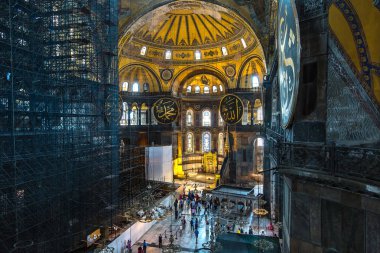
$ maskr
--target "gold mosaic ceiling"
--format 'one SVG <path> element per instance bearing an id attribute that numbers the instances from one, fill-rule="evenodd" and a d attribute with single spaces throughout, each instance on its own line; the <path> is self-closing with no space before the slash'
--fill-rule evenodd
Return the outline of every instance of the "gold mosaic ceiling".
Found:
<path id="1" fill-rule="evenodd" d="M 237 14 L 232 11 L 217 5 L 200 1 L 188 1 L 184 0 L 174 2 L 157 8 L 142 16 L 122 33 L 119 45 L 121 56 L 138 60 L 153 61 L 157 60 L 164 61 L 169 61 L 173 64 L 187 64 L 196 61 L 220 61 L 231 60 L 254 51 L 256 48 L 261 47 L 257 37 L 249 25 Z M 171 50 L 171 56 L 168 58 L 164 57 L 167 50 Z M 201 56 L 198 60 L 194 51 L 198 50 Z M 146 52 L 141 55 L 141 49 L 146 47 Z M 260 49 L 258 55 L 262 54 Z"/>
<path id="2" fill-rule="evenodd" d="M 152 24 L 148 21 L 134 34 L 135 38 L 141 41 L 148 42 L 145 44 L 157 44 L 165 46 L 196 46 L 216 44 L 223 41 L 228 40 L 238 35 L 243 30 L 243 26 L 235 19 L 230 14 L 223 12 L 208 13 L 204 14 L 198 11 L 198 7 L 191 10 L 174 10 L 164 14 L 162 18 L 159 22 Z"/>

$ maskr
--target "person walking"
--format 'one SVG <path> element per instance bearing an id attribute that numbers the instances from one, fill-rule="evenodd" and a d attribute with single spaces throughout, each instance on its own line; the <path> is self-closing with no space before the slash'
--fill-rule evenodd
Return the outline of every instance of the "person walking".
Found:
<path id="1" fill-rule="evenodd" d="M 143 242 L 143 252 L 146 253 L 147 251 L 147 243 L 145 239 Z"/>
<path id="2" fill-rule="evenodd" d="M 158 241 L 159 248 L 162 248 L 162 236 L 163 235 L 159 234 Z"/>
<path id="3" fill-rule="evenodd" d="M 199 226 L 198 219 L 197 217 L 195 220 L 195 229 L 197 230 Z"/>
<path id="4" fill-rule="evenodd" d="M 131 253 L 132 253 L 132 249 L 131 240 L 129 239 L 127 243 L 127 249 L 128 251 L 126 252 Z"/>
<path id="5" fill-rule="evenodd" d="M 191 227 L 191 231 L 194 231 L 194 224 L 193 217 L 190 222 Z"/>
<path id="6" fill-rule="evenodd" d="M 138 248 L 138 253 L 143 253 L 143 249 L 140 245 Z"/>
<path id="7" fill-rule="evenodd" d="M 196 242 L 197 244 L 197 241 L 199 233 L 198 229 L 195 229 L 194 234 L 195 234 Z"/>
<path id="8" fill-rule="evenodd" d="M 253 235 L 253 231 L 251 226 L 249 229 L 249 234 L 252 235 Z"/>

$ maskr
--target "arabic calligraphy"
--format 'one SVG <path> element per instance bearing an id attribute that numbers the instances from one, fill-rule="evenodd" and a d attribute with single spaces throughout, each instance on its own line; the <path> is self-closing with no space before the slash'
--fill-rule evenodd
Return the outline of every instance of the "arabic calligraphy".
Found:
<path id="1" fill-rule="evenodd" d="M 154 103 L 153 108 L 153 113 L 156 119 L 159 123 L 165 124 L 169 124 L 176 120 L 176 119 L 178 115 L 178 107 L 177 103 L 173 99 L 167 98 L 162 98 L 160 99 Z"/>
<path id="2" fill-rule="evenodd" d="M 292 119 L 296 102 L 298 92 L 299 80 L 300 53 L 299 32 L 297 11 L 293 0 L 282 0 L 280 3 L 279 13 L 278 38 L 279 58 L 278 56 L 279 64 L 279 82 L 281 106 L 282 124 L 284 128 L 289 126 Z"/>
<path id="3" fill-rule="evenodd" d="M 234 95 L 229 94 L 224 97 L 223 97 L 220 103 L 220 107 L 219 108 L 220 114 L 223 120 L 224 121 L 229 124 L 234 124 L 238 123 L 241 119 L 243 114 L 243 104 L 240 98 Z"/>

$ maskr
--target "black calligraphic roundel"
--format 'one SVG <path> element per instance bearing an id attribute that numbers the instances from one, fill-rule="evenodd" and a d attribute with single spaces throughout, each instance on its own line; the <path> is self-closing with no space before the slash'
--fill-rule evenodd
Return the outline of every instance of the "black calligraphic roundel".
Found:
<path id="1" fill-rule="evenodd" d="M 301 48 L 300 41 L 299 23 L 296 6 L 293 0 L 279 0 L 278 19 L 278 71 L 280 95 L 282 128 L 285 128 L 289 127 L 292 121 L 297 100 L 299 84 L 300 58 L 300 52 Z"/>
<path id="2" fill-rule="evenodd" d="M 159 123 L 164 124 L 169 124 L 175 121 L 178 115 L 179 111 L 178 105 L 175 100 L 174 100 L 170 98 L 161 98 L 154 103 L 153 108 L 153 112 L 154 116 Z"/>
<path id="3" fill-rule="evenodd" d="M 240 98 L 234 95 L 230 94 L 223 97 L 220 103 L 219 110 L 221 116 L 224 122 L 228 124 L 234 124 L 238 123 L 241 119 L 243 114 L 243 104 Z"/>

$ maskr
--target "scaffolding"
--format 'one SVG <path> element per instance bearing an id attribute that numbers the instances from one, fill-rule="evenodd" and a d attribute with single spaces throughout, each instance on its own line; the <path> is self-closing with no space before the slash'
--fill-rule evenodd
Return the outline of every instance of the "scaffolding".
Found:
<path id="1" fill-rule="evenodd" d="M 118 4 L 116 0 L 2 0 L 0 6 L 0 252 L 71 252 L 85 245 L 86 236 L 98 228 L 106 230 L 110 227 L 117 212 L 118 201 L 119 159 L 117 53 L 117 8 Z"/>

